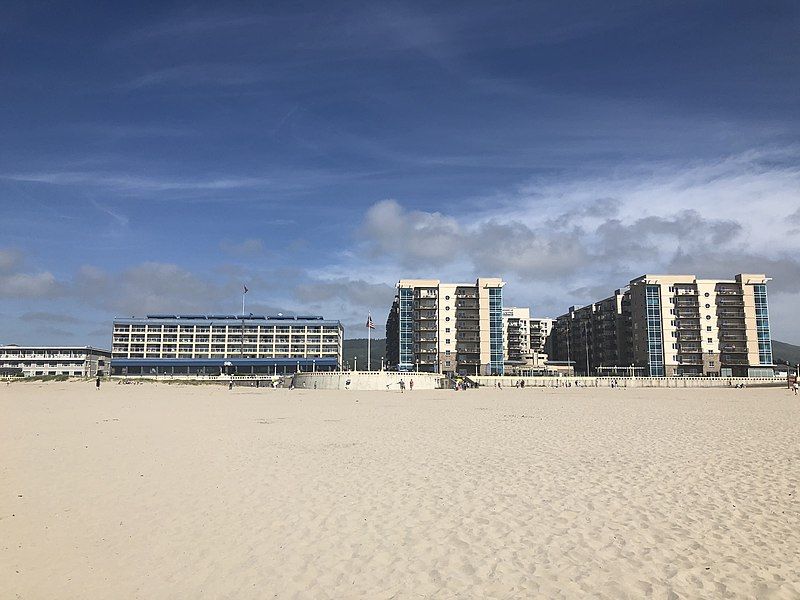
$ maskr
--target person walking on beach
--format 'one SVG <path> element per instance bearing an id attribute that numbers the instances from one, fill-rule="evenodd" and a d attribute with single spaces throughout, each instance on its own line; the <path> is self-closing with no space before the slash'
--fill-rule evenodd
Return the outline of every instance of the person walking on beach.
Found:
<path id="1" fill-rule="evenodd" d="M 96 381 L 96 389 L 99 390 L 101 386 L 101 380 L 99 376 L 97 376 Z"/>
<path id="2" fill-rule="evenodd" d="M 414 383 L 412 378 L 409 382 L 409 390 L 412 391 L 413 391 Z"/>
<path id="3" fill-rule="evenodd" d="M 799 394 L 798 393 L 798 389 L 800 388 L 800 383 L 799 385 L 797 381 L 795 381 L 792 386 L 794 394 L 795 395 Z"/>
<path id="4" fill-rule="evenodd" d="M 404 393 L 405 387 L 405 383 L 403 379 L 402 378 L 399 382 L 399 385 L 401 393 Z"/>

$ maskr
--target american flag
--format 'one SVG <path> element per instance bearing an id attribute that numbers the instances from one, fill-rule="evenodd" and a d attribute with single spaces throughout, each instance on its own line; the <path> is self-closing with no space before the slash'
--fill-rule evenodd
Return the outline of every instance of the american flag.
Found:
<path id="1" fill-rule="evenodd" d="M 249 290 L 246 285 L 243 285 L 243 291 L 244 289 L 243 293 L 246 294 Z"/>
<path id="2" fill-rule="evenodd" d="M 366 328 L 371 329 L 375 329 L 375 326 L 372 320 L 371 315 L 370 313 L 368 316 L 368 318 L 366 324 Z"/>

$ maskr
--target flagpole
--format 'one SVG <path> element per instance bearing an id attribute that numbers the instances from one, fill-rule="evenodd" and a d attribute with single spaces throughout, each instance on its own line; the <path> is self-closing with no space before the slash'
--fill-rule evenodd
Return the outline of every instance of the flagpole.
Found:
<path id="1" fill-rule="evenodd" d="M 368 352 L 367 361 L 368 371 L 372 370 L 371 369 L 371 331 L 372 327 L 368 326 L 368 349 L 367 347 Z M 371 325 L 371 315 L 370 313 L 368 324 Z"/>

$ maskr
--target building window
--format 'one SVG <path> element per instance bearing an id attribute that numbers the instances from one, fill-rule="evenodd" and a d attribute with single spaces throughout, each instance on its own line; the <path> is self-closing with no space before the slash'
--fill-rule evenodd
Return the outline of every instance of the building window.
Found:
<path id="1" fill-rule="evenodd" d="M 449 300 L 450 298 L 449 294 L 448 296 L 447 294 L 445 297 L 445 300 Z"/>
<path id="2" fill-rule="evenodd" d="M 648 347 L 648 359 L 650 376 L 664 376 L 664 365 L 662 335 L 661 320 L 660 286 L 656 285 L 647 285 L 645 290 L 646 300 Z"/>
<path id="3" fill-rule="evenodd" d="M 706 329 L 706 330 L 710 332 L 711 330 L 712 332 L 712 328 L 711 326 L 707 326 Z"/>
<path id="4" fill-rule="evenodd" d="M 711 316 L 710 315 L 706 315 L 706 320 L 711 320 Z"/>
<path id="5" fill-rule="evenodd" d="M 450 344 L 451 343 L 451 339 L 449 338 L 448 337 L 445 341 L 446 344 Z"/>
<path id="6" fill-rule="evenodd" d="M 706 309 L 709 309 L 710 308 L 710 304 L 706 303 L 705 306 Z"/>
<path id="7" fill-rule="evenodd" d="M 768 311 L 766 285 L 762 284 L 758 284 L 754 286 L 754 295 L 756 315 L 756 325 L 759 353 L 759 360 L 762 365 L 771 365 L 773 361 Z"/>
<path id="8" fill-rule="evenodd" d="M 449 327 L 445 329 L 446 334 L 447 333 L 450 333 L 451 329 Z"/>
<path id="9" fill-rule="evenodd" d="M 705 292 L 704 295 L 705 297 L 709 297 L 710 295 L 710 293 L 709 292 Z"/>
<path id="10" fill-rule="evenodd" d="M 448 322 L 450 321 L 450 317 L 448 316 L 449 317 L 445 317 L 445 321 L 449 321 Z"/>
<path id="11" fill-rule="evenodd" d="M 713 339 L 711 338 L 707 338 L 708 343 L 713 343 Z"/>

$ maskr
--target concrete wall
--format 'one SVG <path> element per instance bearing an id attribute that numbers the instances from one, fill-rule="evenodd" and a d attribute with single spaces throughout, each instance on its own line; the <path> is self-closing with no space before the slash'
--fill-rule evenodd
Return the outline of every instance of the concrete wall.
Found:
<path id="1" fill-rule="evenodd" d="M 295 374 L 293 380 L 295 387 L 306 389 L 342 389 L 365 390 L 399 390 L 399 382 L 402 378 L 406 385 L 408 391 L 410 380 L 414 381 L 414 389 L 438 389 L 440 386 L 439 382 L 445 380 L 442 375 L 429 373 L 411 372 L 374 371 L 370 372 L 364 371 L 344 372 L 318 372 L 314 373 L 306 372 Z"/>

